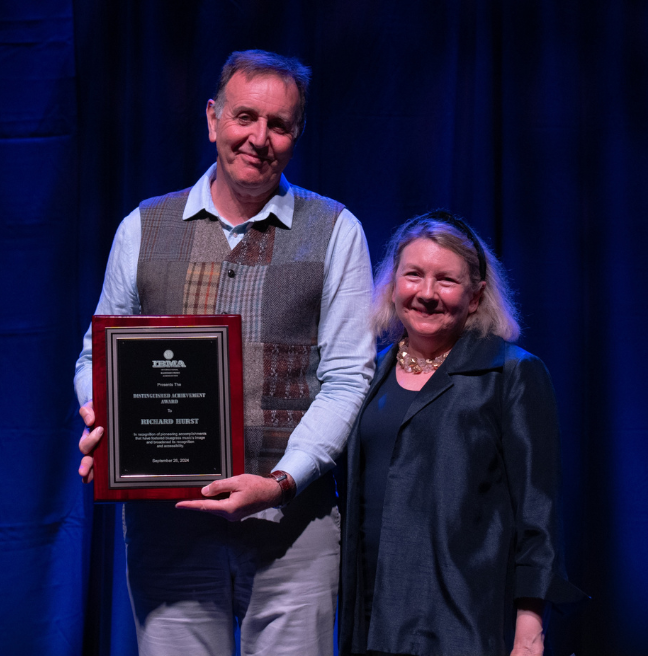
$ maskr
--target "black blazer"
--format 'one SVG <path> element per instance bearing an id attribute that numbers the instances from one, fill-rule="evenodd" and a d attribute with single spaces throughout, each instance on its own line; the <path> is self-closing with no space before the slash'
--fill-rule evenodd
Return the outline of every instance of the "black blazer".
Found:
<path id="1" fill-rule="evenodd" d="M 559 607 L 578 603 L 587 597 L 567 581 L 563 568 L 559 535 L 558 503 L 560 480 L 559 430 L 553 389 L 545 366 L 538 358 L 498 337 L 483 338 L 467 331 L 456 344 L 447 359 L 418 394 L 404 418 L 394 447 L 385 494 L 369 645 L 371 650 L 426 656 L 497 656 L 509 653 L 514 626 L 516 597 L 534 597 L 547 600 Z M 360 446 L 358 427 L 362 412 L 394 365 L 397 346 L 379 356 L 379 367 L 348 442 L 348 491 L 342 554 L 341 654 L 363 653 L 367 647 L 363 602 L 363 588 L 359 532 Z"/>

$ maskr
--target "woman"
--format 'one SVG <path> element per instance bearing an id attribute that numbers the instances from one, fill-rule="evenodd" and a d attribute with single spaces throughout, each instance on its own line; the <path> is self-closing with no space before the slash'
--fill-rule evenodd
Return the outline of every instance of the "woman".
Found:
<path id="1" fill-rule="evenodd" d="M 562 568 L 558 535 L 559 439 L 555 401 L 548 373 L 540 360 L 511 343 L 519 337 L 519 327 L 501 267 L 489 250 L 464 222 L 442 210 L 407 221 L 394 235 L 378 271 L 374 320 L 377 333 L 386 333 L 397 342 L 379 356 L 379 367 L 349 441 L 349 475 L 342 572 L 341 654 L 383 653 L 432 656 L 543 655 L 543 617 L 551 605 L 560 607 L 581 601 L 585 595 L 567 581 Z"/>

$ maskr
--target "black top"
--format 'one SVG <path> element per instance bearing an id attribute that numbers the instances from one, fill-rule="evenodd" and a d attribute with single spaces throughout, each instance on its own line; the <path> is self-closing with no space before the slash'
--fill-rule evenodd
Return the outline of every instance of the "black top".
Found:
<path id="1" fill-rule="evenodd" d="M 394 366 L 362 414 L 359 428 L 361 473 L 360 504 L 360 535 L 364 569 L 365 615 L 368 627 L 373 597 L 385 490 L 393 450 L 401 423 L 412 401 L 418 393 L 401 387 L 397 381 Z"/>

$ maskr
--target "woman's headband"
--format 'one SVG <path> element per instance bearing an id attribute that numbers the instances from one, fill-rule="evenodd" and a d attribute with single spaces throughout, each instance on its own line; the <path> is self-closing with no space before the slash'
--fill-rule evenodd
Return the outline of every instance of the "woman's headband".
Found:
<path id="1" fill-rule="evenodd" d="M 433 220 L 445 223 L 453 227 L 465 235 L 472 243 L 478 255 L 480 280 L 484 282 L 486 275 L 486 260 L 483 248 L 479 240 L 469 226 L 461 219 L 444 210 L 435 210 L 437 211 L 427 213 L 417 218 L 420 220 Z"/>

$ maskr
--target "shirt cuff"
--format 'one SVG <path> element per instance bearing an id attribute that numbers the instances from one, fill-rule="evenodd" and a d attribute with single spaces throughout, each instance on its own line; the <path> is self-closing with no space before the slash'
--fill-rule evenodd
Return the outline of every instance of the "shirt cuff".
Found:
<path id="1" fill-rule="evenodd" d="M 290 474 L 296 482 L 296 494 L 298 494 L 321 475 L 312 458 L 304 452 L 296 449 L 289 449 L 275 466 L 273 470 L 281 470 Z"/>

